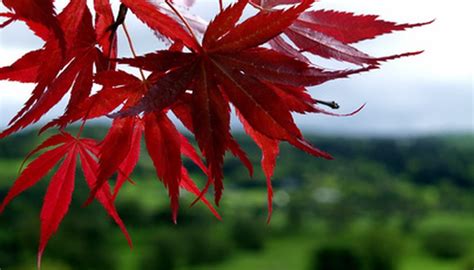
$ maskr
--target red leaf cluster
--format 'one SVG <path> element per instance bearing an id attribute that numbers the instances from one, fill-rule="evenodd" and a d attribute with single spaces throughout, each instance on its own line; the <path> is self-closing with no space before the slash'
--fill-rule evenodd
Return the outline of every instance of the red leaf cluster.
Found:
<path id="1" fill-rule="evenodd" d="M 330 159 L 330 155 L 314 147 L 307 142 L 294 122 L 292 113 L 324 113 L 334 115 L 317 105 L 328 105 L 334 108 L 338 105 L 317 100 L 308 93 L 307 88 L 332 80 L 378 68 L 383 61 L 421 53 L 417 52 L 383 57 L 372 57 L 356 48 L 351 44 L 384 34 L 425 24 L 399 24 L 383 21 L 374 16 L 313 9 L 314 0 L 239 0 L 224 9 L 207 25 L 192 15 L 179 12 L 170 0 L 156 5 L 147 0 L 121 0 L 120 10 L 115 19 L 109 0 L 94 0 L 93 7 L 89 7 L 86 0 L 70 0 L 65 8 L 57 14 L 53 0 L 2 0 L 3 5 L 11 11 L 0 15 L 2 28 L 15 21 L 22 21 L 44 42 L 44 46 L 28 53 L 9 66 L 0 68 L 0 79 L 35 84 L 31 96 L 0 136 L 4 138 L 38 121 L 69 93 L 69 103 L 63 115 L 44 126 L 42 131 L 56 126 L 60 133 L 48 139 L 27 157 L 43 152 L 24 169 L 0 207 L 0 211 L 15 197 L 43 178 L 56 164 L 61 163 L 48 186 L 41 215 L 41 234 L 38 261 L 49 239 L 57 229 L 68 210 L 74 187 L 77 156 L 80 160 L 83 173 L 91 191 L 88 203 L 95 199 L 99 201 L 129 239 L 126 229 L 114 206 L 114 201 L 122 186 L 128 181 L 138 161 L 143 137 L 158 176 L 169 193 L 173 222 L 177 220 L 180 191 L 184 189 L 194 194 L 220 219 L 212 204 L 206 200 L 205 193 L 213 187 L 215 204 L 219 205 L 224 190 L 223 175 L 224 155 L 229 152 L 238 157 L 253 175 L 252 164 L 230 132 L 232 107 L 248 133 L 262 151 L 262 167 L 267 179 L 269 218 L 272 210 L 272 194 L 271 179 L 279 151 L 280 142 L 286 142 L 314 156 Z M 123 24 L 129 11 L 159 36 L 171 42 L 170 48 L 131 58 L 118 58 L 116 33 Z M 64 128 L 77 121 L 84 126 L 89 119 L 112 116 L 113 122 L 108 133 L 102 142 L 70 135 Z M 311 63 L 310 54 L 361 66 L 351 70 L 328 70 Z M 201 191 L 188 175 L 181 156 L 189 157 L 207 176 L 207 184 Z M 194 136 L 199 152 L 175 126 L 168 116 L 174 114 Z M 120 69 L 121 64 L 138 68 L 141 78 Z M 256 15 L 242 19 L 244 9 L 256 9 Z M 118 177 L 112 192 L 109 181 L 116 173 Z M 101 87 L 98 92 L 91 91 L 94 85 Z"/>

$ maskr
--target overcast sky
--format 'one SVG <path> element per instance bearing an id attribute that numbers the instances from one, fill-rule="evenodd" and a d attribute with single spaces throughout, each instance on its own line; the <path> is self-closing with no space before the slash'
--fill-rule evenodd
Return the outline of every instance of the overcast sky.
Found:
<path id="1" fill-rule="evenodd" d="M 400 22 L 422 22 L 437 19 L 432 25 L 384 36 L 378 39 L 357 44 L 357 47 L 375 56 L 381 56 L 409 51 L 426 50 L 423 55 L 392 61 L 383 65 L 381 69 L 342 80 L 334 81 L 312 89 L 313 96 L 320 99 L 335 100 L 341 105 L 340 112 L 350 112 L 366 102 L 366 108 L 356 116 L 345 118 L 339 118 L 317 115 L 296 116 L 297 122 L 306 132 L 335 133 L 349 135 L 420 135 L 463 132 L 474 133 L 473 52 L 474 45 L 472 32 L 474 3 L 465 0 L 441 1 L 417 0 L 323 0 L 314 5 L 315 9 L 332 9 L 380 15 L 384 19 Z M 40 47 L 42 42 L 35 38 L 19 23 L 0 31 L 0 66 L 8 65 L 29 50 Z M 0 81 L 0 128 L 4 128 L 8 121 L 28 97 L 32 86 Z M 141 53 L 152 51 L 157 48 L 157 39 L 144 27 L 130 17 L 128 24 Z M 213 17 L 213 11 L 217 10 L 217 1 L 206 1 L 198 0 L 192 11 L 208 20 Z M 59 107 L 49 114 L 49 118 L 61 112 Z M 127 56 L 127 47 L 122 45 L 121 52 Z"/>

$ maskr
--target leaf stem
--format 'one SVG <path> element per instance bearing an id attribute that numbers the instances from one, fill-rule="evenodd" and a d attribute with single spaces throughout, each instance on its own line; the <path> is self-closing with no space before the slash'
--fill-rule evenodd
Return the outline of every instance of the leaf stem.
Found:
<path id="1" fill-rule="evenodd" d="M 187 29 L 199 45 L 199 43 L 197 37 L 192 28 L 188 22 L 184 17 L 174 6 L 170 1 L 171 0 L 165 0 L 165 2 L 169 7 L 179 18 L 184 24 Z M 219 0 L 221 1 L 223 0 Z"/>
<path id="2" fill-rule="evenodd" d="M 260 11 L 266 12 L 270 12 L 274 10 L 271 9 L 266 9 L 261 6 L 254 3 L 253 1 L 249 1 L 248 3 L 252 6 Z"/>
<path id="3" fill-rule="evenodd" d="M 223 10 L 223 0 L 219 0 L 219 7 L 221 13 Z"/>
<path id="4" fill-rule="evenodd" d="M 137 58 L 137 56 L 135 48 L 133 44 L 133 42 L 128 30 L 125 22 L 123 22 L 122 25 L 122 29 L 123 29 L 128 43 L 130 48 L 130 50 L 134 58 Z M 142 69 L 140 67 L 139 70 L 141 77 L 143 81 L 146 81 L 146 78 Z"/>
<path id="5" fill-rule="evenodd" d="M 84 129 L 85 125 L 87 121 L 87 115 L 82 122 L 82 123 L 78 132 L 76 136 L 76 137 L 78 140 L 81 136 Z"/>

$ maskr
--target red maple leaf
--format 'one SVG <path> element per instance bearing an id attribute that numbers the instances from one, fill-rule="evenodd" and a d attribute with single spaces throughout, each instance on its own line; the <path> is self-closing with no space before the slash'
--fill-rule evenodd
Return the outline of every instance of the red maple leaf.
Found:
<path id="1" fill-rule="evenodd" d="M 53 107 L 70 91 L 71 95 L 68 106 L 68 110 L 72 109 L 90 95 L 92 87 L 94 64 L 97 71 L 109 68 L 107 58 L 116 56 L 116 45 L 105 38 L 106 34 L 103 25 L 107 25 L 112 23 L 110 4 L 106 1 L 96 1 L 96 9 L 97 17 L 95 30 L 92 20 L 92 16 L 85 0 L 72 0 L 57 17 L 54 17 L 59 29 L 55 31 L 53 36 L 50 30 L 41 35 L 46 43 L 42 49 L 28 53 L 9 67 L 0 69 L 0 78 L 25 82 L 37 82 L 36 86 L 26 104 L 10 122 L 11 126 L 0 134 L 1 139 L 37 121 Z M 33 10 L 35 5 L 29 6 L 25 4 L 20 5 L 16 4 L 15 15 L 28 22 L 41 23 L 42 21 L 31 19 L 22 15 L 24 10 Z M 95 46 L 99 44 L 106 50 L 105 54 Z M 37 17 L 45 12 L 32 13 Z M 14 2 L 36 2 L 34 1 L 10 1 Z"/>
<path id="2" fill-rule="evenodd" d="M 44 126 L 42 130 L 59 126 L 59 134 L 51 137 L 29 154 L 27 158 L 45 151 L 26 167 L 0 206 L 0 211 L 15 197 L 44 177 L 57 163 L 61 164 L 51 180 L 41 214 L 41 229 L 39 261 L 48 241 L 67 213 L 74 187 L 76 160 L 79 156 L 86 181 L 92 191 L 87 203 L 97 199 L 120 227 L 130 242 L 127 232 L 113 204 L 122 186 L 128 181 L 139 160 L 142 137 L 160 180 L 168 191 L 174 223 L 177 218 L 181 188 L 191 192 L 220 220 L 219 215 L 205 196 L 210 187 L 214 187 L 215 203 L 219 204 L 224 188 L 222 169 L 226 152 L 230 152 L 242 161 L 252 175 L 253 165 L 230 132 L 230 120 L 233 107 L 245 130 L 262 151 L 262 167 L 267 180 L 269 219 L 272 211 L 272 189 L 271 180 L 278 155 L 280 142 L 284 141 L 315 156 L 330 159 L 330 155 L 312 146 L 307 142 L 294 122 L 292 113 L 320 113 L 341 116 L 333 112 L 322 109 L 320 105 L 338 108 L 336 103 L 320 101 L 311 96 L 307 88 L 332 80 L 378 68 L 381 62 L 420 53 L 416 52 L 383 57 L 373 57 L 357 49 L 353 44 L 385 34 L 427 24 L 399 24 L 379 20 L 377 16 L 322 10 L 309 10 L 315 0 L 240 0 L 224 9 L 220 0 L 221 11 L 208 25 L 196 17 L 176 9 L 171 1 L 166 0 L 164 5 L 155 5 L 147 0 L 123 0 L 115 20 L 109 0 L 94 0 L 94 16 L 85 0 L 73 0 L 57 15 L 53 0 L 1 0 L 10 12 L 0 13 L 0 29 L 16 21 L 23 21 L 45 43 L 42 48 L 29 52 L 9 66 L 0 68 L 0 79 L 35 84 L 31 97 L 0 135 L 3 138 L 38 121 L 63 98 L 69 93 L 70 98 L 64 114 Z M 170 41 L 170 48 L 136 57 L 130 36 L 124 24 L 128 10 L 159 36 Z M 83 127 L 89 119 L 109 116 L 114 120 L 103 142 L 74 137 L 63 130 L 72 123 L 82 121 Z M 312 63 L 307 53 L 361 66 L 351 70 L 327 70 Z M 190 177 L 182 161 L 183 156 L 192 160 L 208 178 L 206 184 L 201 191 Z M 116 32 L 122 24 L 134 57 L 121 59 L 117 54 Z M 172 112 L 195 137 L 200 154 L 186 137 L 180 133 L 168 116 Z M 139 68 L 140 78 L 119 69 L 119 64 Z M 250 18 L 242 19 L 243 10 L 252 6 L 259 12 Z M 117 179 L 112 193 L 108 180 L 116 173 Z M 92 92 L 93 84 L 101 88 L 96 92 Z"/>
<path id="3" fill-rule="evenodd" d="M 18 178 L 0 206 L 1 213 L 9 202 L 24 191 L 34 185 L 39 181 L 58 163 L 63 159 L 62 163 L 52 178 L 45 196 L 43 207 L 41 211 L 41 228 L 40 243 L 38 255 L 38 265 L 40 265 L 41 257 L 48 241 L 58 228 L 61 222 L 68 211 L 74 188 L 76 164 L 77 156 L 79 155 L 86 182 L 91 189 L 96 185 L 96 172 L 98 164 L 94 154 L 98 152 L 98 147 L 94 140 L 86 139 L 78 139 L 65 132 L 51 137 L 44 142 L 29 154 L 29 157 L 44 149 L 54 147 L 53 149 L 48 150 L 39 156 L 27 166 Z M 109 185 L 105 183 L 95 195 L 95 197 L 103 206 L 108 213 L 120 227 L 131 246 L 131 240 L 125 227 L 117 212 L 113 203 Z"/>

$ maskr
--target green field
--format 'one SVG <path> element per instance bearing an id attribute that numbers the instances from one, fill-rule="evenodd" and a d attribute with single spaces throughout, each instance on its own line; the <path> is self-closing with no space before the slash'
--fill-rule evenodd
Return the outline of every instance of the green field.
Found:
<path id="1" fill-rule="evenodd" d="M 259 170 L 259 150 L 243 136 L 237 136 L 256 166 L 256 175 L 251 179 L 240 162 L 230 156 L 225 159 L 225 194 L 219 211 L 224 221 L 217 221 L 202 204 L 188 208 L 194 197 L 188 194 L 182 196 L 178 225 L 172 225 L 167 197 L 162 185 L 155 177 L 152 165 L 145 152 L 133 177 L 136 185 L 126 184 L 117 200 L 117 207 L 133 238 L 134 247 L 131 251 L 120 232 L 96 202 L 85 209 L 81 206 L 89 194 L 79 172 L 71 210 L 46 250 L 43 269 L 98 269 L 235 270 L 239 269 L 278 270 L 336 270 L 341 269 L 362 270 L 472 270 L 474 266 L 474 135 L 402 139 L 360 139 L 315 137 L 310 139 L 317 145 L 335 156 L 335 161 L 318 160 L 283 144 L 274 178 L 275 194 L 272 224 L 266 225 L 266 192 L 263 174 Z M 39 224 L 39 214 L 48 179 L 44 180 L 14 201 L 0 217 L 0 269 L 35 269 Z M 4 197 L 18 174 L 19 167 L 25 154 L 41 141 L 31 133 L 26 133 L 0 142 L 0 197 Z M 188 166 L 191 175 L 202 185 L 205 179 L 194 166 Z M 89 134 L 103 134 L 103 129 L 88 130 Z"/>

